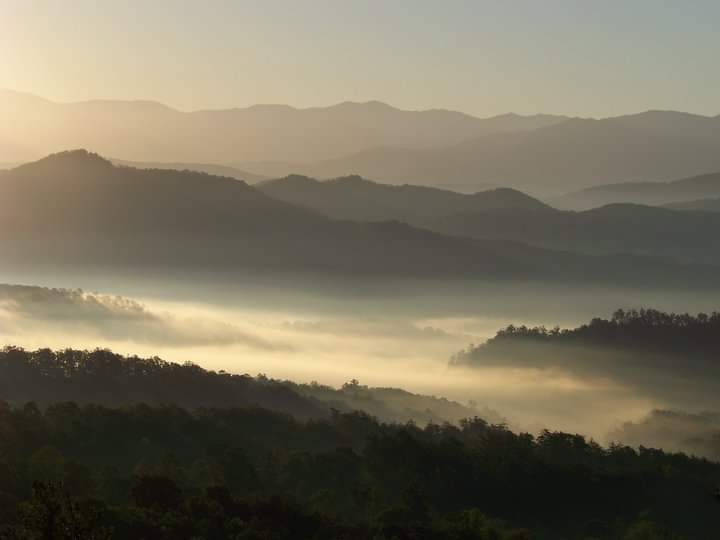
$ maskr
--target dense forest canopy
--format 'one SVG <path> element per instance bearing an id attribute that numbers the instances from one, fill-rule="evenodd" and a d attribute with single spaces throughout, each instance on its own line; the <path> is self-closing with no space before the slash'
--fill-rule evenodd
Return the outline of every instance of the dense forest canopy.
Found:
<path id="1" fill-rule="evenodd" d="M 696 315 L 668 313 L 653 309 L 617 310 L 610 319 L 596 318 L 589 323 L 572 329 L 518 326 L 510 325 L 500 331 L 483 345 L 458 356 L 458 360 L 468 359 L 476 352 L 487 350 L 505 343 L 530 342 L 546 344 L 602 346 L 611 349 L 639 349 L 643 351 L 655 351 L 667 353 L 690 354 L 714 357 L 720 352 L 720 313 L 716 312 L 709 314 L 701 313 Z"/>
<path id="2" fill-rule="evenodd" d="M 720 313 L 690 315 L 664 312 L 653 309 L 617 310 L 609 319 L 598 318 L 577 327 L 564 329 L 541 326 L 510 325 L 480 345 L 470 347 L 452 356 L 450 366 L 460 369 L 511 368 L 537 370 L 564 374 L 578 381 L 594 380 L 613 387 L 623 394 L 646 399 L 651 408 L 695 412 L 719 410 L 717 398 L 720 392 Z M 648 430 L 649 440 L 661 442 L 672 448 L 683 448 L 714 457 L 713 445 L 688 443 L 694 430 L 697 437 L 706 437 L 705 429 L 698 431 L 696 426 L 687 426 L 686 433 L 670 431 L 661 439 Z"/>
<path id="3" fill-rule="evenodd" d="M 715 525 L 718 506 L 713 489 L 720 476 L 720 464 L 656 450 L 615 445 L 605 448 L 579 435 L 546 431 L 536 437 L 474 418 L 452 425 L 383 424 L 362 413 L 334 414 L 326 419 L 300 422 L 286 415 L 256 408 L 199 409 L 191 411 L 172 406 L 137 405 L 118 409 L 64 402 L 41 409 L 32 403 L 0 409 L 2 522 L 4 538 L 222 539 L 226 538 L 289 539 L 515 539 L 625 539 L 708 538 L 704 533 Z"/>
<path id="4" fill-rule="evenodd" d="M 159 358 L 142 358 L 117 354 L 105 349 L 89 351 L 70 349 L 55 351 L 48 349 L 29 351 L 15 347 L 6 347 L 0 351 L 0 397 L 10 403 L 36 402 L 41 404 L 68 401 L 116 406 L 136 403 L 173 404 L 187 408 L 257 406 L 289 414 L 299 419 L 328 418 L 332 409 L 346 412 L 362 410 L 386 421 L 414 421 L 420 423 L 454 421 L 477 414 L 475 409 L 446 399 L 414 394 L 400 389 L 367 387 L 354 380 L 338 389 L 315 383 L 306 384 L 272 379 L 262 374 L 255 376 L 206 370 L 191 362 L 181 364 L 163 361 Z M 487 416 L 497 420 L 498 416 L 488 411 Z"/>

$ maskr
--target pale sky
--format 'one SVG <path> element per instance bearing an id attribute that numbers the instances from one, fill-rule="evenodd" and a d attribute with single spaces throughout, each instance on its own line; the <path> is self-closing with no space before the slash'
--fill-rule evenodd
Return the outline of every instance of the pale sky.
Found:
<path id="1" fill-rule="evenodd" d="M 673 109 L 711 115 L 720 114 L 720 3 L 716 0 L 675 1 L 655 0 L 504 0 L 492 1 L 434 0 L 226 0 L 0 0 L 0 87 L 29 92 L 57 101 L 96 99 L 152 99 L 182 110 L 239 107 L 260 103 L 284 103 L 300 107 L 323 106 L 345 101 L 380 100 L 405 109 L 447 108 L 485 116 L 512 111 L 524 114 L 540 112 L 599 117 L 656 109 Z"/>

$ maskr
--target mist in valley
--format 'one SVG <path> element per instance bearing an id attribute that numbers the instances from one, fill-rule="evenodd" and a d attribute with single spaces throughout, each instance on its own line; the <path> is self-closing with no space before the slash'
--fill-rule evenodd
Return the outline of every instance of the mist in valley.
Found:
<path id="1" fill-rule="evenodd" d="M 639 372 L 639 380 L 621 369 L 603 368 L 603 351 L 577 351 L 576 364 L 586 360 L 593 369 L 580 369 L 537 351 L 532 354 L 533 364 L 503 362 L 471 368 L 450 363 L 457 353 L 494 336 L 497 331 L 509 325 L 574 327 L 596 316 L 607 316 L 619 307 L 649 306 L 693 312 L 712 311 L 712 297 L 697 291 L 626 290 L 533 283 L 514 284 L 449 281 L 442 283 L 366 281 L 285 279 L 251 275 L 234 280 L 195 276 L 133 277 L 52 272 L 21 275 L 5 269 L 1 277 L 4 283 L 30 282 L 41 286 L 0 286 L 0 334 L 3 342 L 33 350 L 39 348 L 109 348 L 116 352 L 182 363 L 190 361 L 206 369 L 306 383 L 317 383 L 339 388 L 353 379 L 370 387 L 392 387 L 423 395 L 443 396 L 495 421 L 506 421 L 513 429 L 537 432 L 546 428 L 588 434 L 603 442 L 612 441 L 626 422 L 639 422 L 655 409 L 680 409 L 694 413 L 720 408 L 713 383 L 697 380 L 693 391 L 673 383 L 661 372 Z"/>

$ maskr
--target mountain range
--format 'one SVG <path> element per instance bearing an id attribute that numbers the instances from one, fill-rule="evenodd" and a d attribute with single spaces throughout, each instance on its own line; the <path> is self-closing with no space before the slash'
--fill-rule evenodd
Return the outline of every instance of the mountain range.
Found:
<path id="1" fill-rule="evenodd" d="M 640 182 L 663 181 L 720 170 L 720 117 L 703 117 L 674 112 L 650 111 L 636 115 L 598 120 L 586 119 L 572 119 L 531 130 L 481 136 L 455 145 L 440 148 L 422 149 L 377 148 L 360 152 L 348 157 L 318 163 L 298 171 L 319 178 L 332 178 L 350 173 L 393 183 L 410 183 L 458 188 L 474 191 L 480 185 L 515 187 L 539 194 L 560 193 L 598 184 L 626 181 Z"/>
<path id="2" fill-rule="evenodd" d="M 601 119 L 584 119 L 550 115 L 521 116 L 509 113 L 485 119 L 447 110 L 404 111 L 376 101 L 361 103 L 344 102 L 335 106 L 299 109 L 283 105 L 258 105 L 240 109 L 182 112 L 153 101 L 91 101 L 76 103 L 57 103 L 26 94 L 0 91 L 0 162 L 25 162 L 64 148 L 83 147 L 122 160 L 174 164 L 213 164 L 234 167 L 258 176 L 277 177 L 295 173 L 320 178 L 335 178 L 354 174 L 393 184 L 408 183 L 444 187 L 471 192 L 487 187 L 513 187 L 546 197 L 595 185 L 622 182 L 662 182 L 720 170 L 720 118 L 670 111 L 653 111 Z"/>
<path id="3" fill-rule="evenodd" d="M 182 112 L 156 102 L 142 101 L 89 101 L 77 103 L 57 103 L 32 95 L 9 91 L 0 91 L 0 116 L 4 120 L 0 128 L 0 161 L 17 162 L 36 159 L 62 148 L 84 147 L 120 159 L 148 162 L 228 163 L 241 161 L 310 162 L 335 158 L 376 147 L 424 148 L 456 144 L 469 138 L 495 133 L 532 129 L 563 121 L 565 117 L 544 115 L 524 117 L 512 114 L 483 119 L 457 112 L 444 110 L 404 111 L 379 102 L 356 103 L 347 102 L 328 107 L 299 109 L 284 105 L 259 105 L 235 109 Z"/>
<path id="4" fill-rule="evenodd" d="M 309 208 L 333 218 L 366 221 L 398 220 L 408 222 L 472 212 L 494 212 L 516 209 L 521 209 L 530 211 L 548 209 L 547 205 L 519 191 L 509 188 L 499 188 L 471 194 L 465 194 L 443 189 L 405 184 L 400 186 L 384 184 L 368 180 L 358 176 L 350 176 L 323 181 L 299 175 L 293 175 L 283 178 L 257 183 L 257 189 L 273 197 L 295 205 Z"/>
<path id="5" fill-rule="evenodd" d="M 314 210 L 335 218 L 365 221 L 399 219 L 414 226 L 453 236 L 521 242 L 540 247 L 592 254 L 621 254 L 626 253 L 672 257 L 680 260 L 720 264 L 720 214 L 703 212 L 678 212 L 668 209 L 632 204 L 613 204 L 581 212 L 557 210 L 521 192 L 507 188 L 490 190 L 471 194 L 463 194 L 432 188 L 407 185 L 389 186 L 354 177 L 323 181 L 294 176 L 258 184 L 258 189 L 280 200 Z M 696 178 L 690 185 L 698 186 L 708 183 Z"/>
<path id="6" fill-rule="evenodd" d="M 244 272 L 310 273 L 349 276 L 441 277 L 475 279 L 557 280 L 600 283 L 693 286 L 720 284 L 716 267 L 678 264 L 659 259 L 627 255 L 599 257 L 549 250 L 507 240 L 462 238 L 430 231 L 394 220 L 365 223 L 334 219 L 271 197 L 241 181 L 196 172 L 120 167 L 101 157 L 83 150 L 57 154 L 0 174 L 0 196 L 6 209 L 0 216 L 0 234 L 4 263 L 83 268 L 130 268 L 140 270 L 222 270 L 237 277 Z"/>

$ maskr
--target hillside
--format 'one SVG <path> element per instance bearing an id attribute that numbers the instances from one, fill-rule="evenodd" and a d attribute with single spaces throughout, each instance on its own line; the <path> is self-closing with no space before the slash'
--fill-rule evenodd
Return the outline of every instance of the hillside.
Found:
<path id="1" fill-rule="evenodd" d="M 651 309 L 617 310 L 610 319 L 596 318 L 586 324 L 567 329 L 510 325 L 482 344 L 458 353 L 451 361 L 451 365 L 475 368 L 490 368 L 494 367 L 554 370 L 587 380 L 601 380 L 624 387 L 637 395 L 648 395 L 671 406 L 691 410 L 715 410 L 718 406 L 718 396 L 720 368 L 716 360 L 720 349 L 720 313 L 691 315 L 680 313 L 666 313 Z"/>
<path id="2" fill-rule="evenodd" d="M 567 250 L 591 254 L 610 254 L 629 253 L 676 258 L 681 260 L 720 264 L 720 214 L 704 212 L 678 212 L 667 209 L 631 204 L 613 204 L 581 212 L 563 211 L 549 211 L 541 212 L 514 210 L 502 212 L 475 212 L 417 221 L 413 223 L 442 233 L 475 238 L 488 238 L 509 240 L 527 243 L 546 248 Z"/>
<path id="3" fill-rule="evenodd" d="M 720 263 L 720 215 L 693 212 L 679 213 L 660 208 L 628 204 L 616 204 L 581 212 L 558 211 L 521 192 L 509 188 L 490 190 L 469 195 L 433 188 L 409 185 L 395 186 L 372 182 L 355 176 L 322 181 L 300 176 L 291 176 L 261 183 L 258 189 L 273 197 L 298 206 L 306 207 L 335 218 L 362 221 L 376 221 L 394 219 L 445 234 L 480 239 L 497 239 L 527 243 L 542 247 L 592 254 L 609 254 L 630 253 L 671 257 L 692 261 Z M 695 187 L 711 184 L 712 178 L 691 179 Z"/>
<path id="4" fill-rule="evenodd" d="M 709 198 L 707 199 L 703 199 L 672 203 L 664 205 L 667 208 L 675 210 L 715 212 L 720 212 L 720 198 Z"/>
<path id="5" fill-rule="evenodd" d="M 32 351 L 7 346 L 0 349 L 0 399 L 12 404 L 23 404 L 31 401 L 42 406 L 63 401 L 119 407 L 137 404 L 162 405 L 171 404 L 193 410 L 212 407 L 222 408 L 259 407 L 289 415 L 300 420 L 329 418 L 333 409 L 344 412 L 362 411 L 383 421 L 403 423 L 411 420 L 420 424 L 450 422 L 477 415 L 477 411 L 453 401 L 411 393 L 400 389 L 378 388 L 349 384 L 341 388 L 276 380 L 265 377 L 206 370 L 193 363 L 176 364 L 159 359 L 123 356 L 104 349 L 89 351 L 69 349 L 58 351 L 43 349 Z"/>
<path id="6" fill-rule="evenodd" d="M 393 221 L 368 224 L 340 221 L 273 199 L 238 180 L 195 173 L 166 170 L 146 170 L 118 167 L 98 156 L 81 150 L 54 155 L 8 172 L 0 179 L 0 196 L 9 209 L 0 216 L 0 234 L 7 264 L 42 264 L 49 267 L 120 268 L 196 271 L 219 271 L 229 276 L 244 272 L 323 273 L 362 277 L 386 276 L 407 277 L 458 277 L 482 279 L 536 279 L 703 286 L 719 283 L 713 267 L 676 265 L 642 257 L 593 257 L 550 251 L 508 241 L 464 239 L 435 233 Z"/>
<path id="7" fill-rule="evenodd" d="M 438 217 L 468 212 L 490 212 L 507 210 L 552 211 L 549 207 L 534 198 L 512 189 L 496 189 L 468 195 L 440 189 L 411 185 L 394 186 L 370 181 L 357 176 L 351 176 L 322 181 L 302 176 L 295 175 L 260 183 L 257 188 L 266 194 L 294 205 L 306 207 L 331 217 L 361 221 L 399 220 L 409 222 L 420 219 Z"/>
<path id="8" fill-rule="evenodd" d="M 600 185 L 548 199 L 549 203 L 558 208 L 576 210 L 584 210 L 609 204 L 618 203 L 630 203 L 657 206 L 718 197 L 720 196 L 720 173 L 707 174 L 665 182 L 651 182 L 641 183 L 635 182 Z"/>

